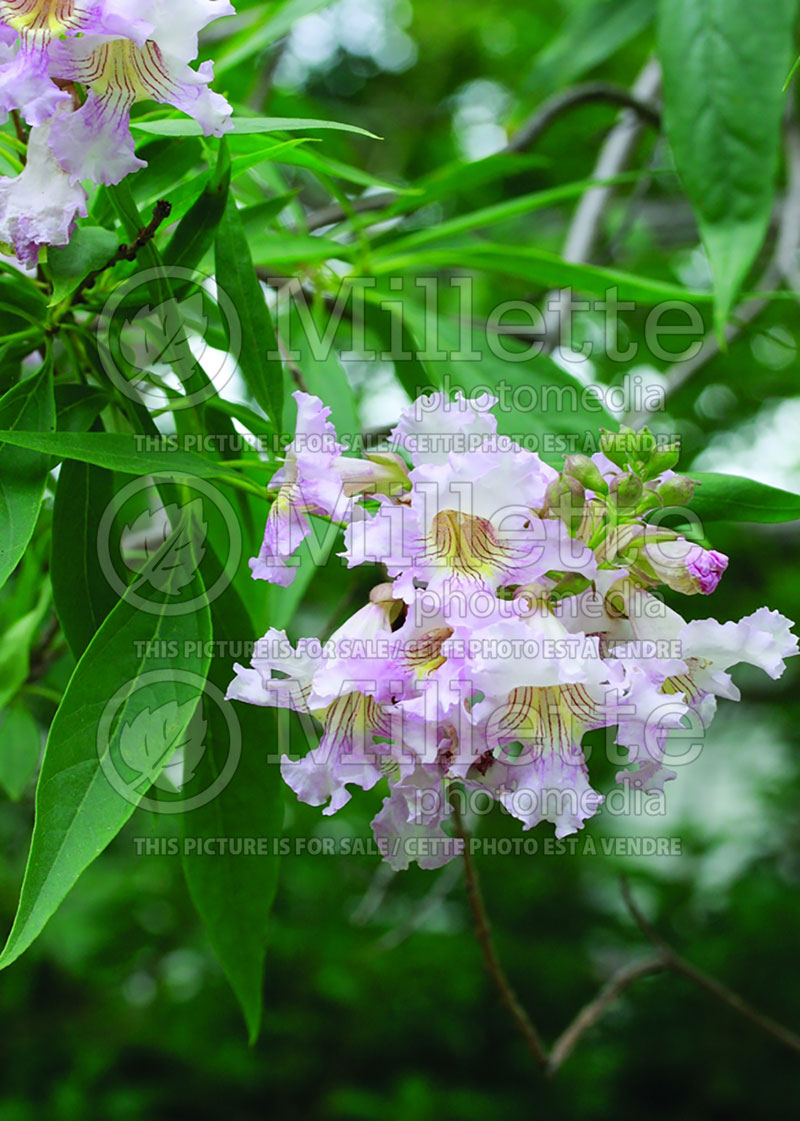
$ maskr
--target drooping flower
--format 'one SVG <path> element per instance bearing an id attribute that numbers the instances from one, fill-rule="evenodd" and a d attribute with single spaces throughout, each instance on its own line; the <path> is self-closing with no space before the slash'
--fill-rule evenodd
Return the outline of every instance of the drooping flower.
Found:
<path id="1" fill-rule="evenodd" d="M 45 143 L 51 149 L 52 187 L 39 200 L 41 177 L 35 188 L 39 205 L 32 214 L 35 236 L 19 239 L 30 261 L 31 245 L 62 244 L 82 203 L 75 205 L 83 179 L 112 185 L 146 164 L 134 155 L 134 142 L 129 128 L 131 107 L 137 102 L 151 99 L 185 111 L 199 122 L 205 134 L 219 136 L 231 128 L 231 108 L 222 96 L 209 90 L 214 65 L 208 61 L 195 70 L 188 64 L 197 56 L 199 31 L 214 19 L 234 12 L 227 0 L 35 0 L 0 0 L 0 119 L 5 120 L 11 111 L 18 111 L 31 127 L 28 159 L 43 167 Z M 80 106 L 77 85 L 86 89 L 86 101 Z M 37 224 L 37 211 L 47 216 Z"/>
<path id="2" fill-rule="evenodd" d="M 295 437 L 286 450 L 284 466 L 273 477 L 270 487 L 278 490 L 270 510 L 260 553 L 249 563 L 254 577 L 284 586 L 290 585 L 295 578 L 296 566 L 290 560 L 300 545 L 312 532 L 308 515 L 312 514 L 338 521 L 347 516 L 351 497 L 361 491 L 392 484 L 402 479 L 403 472 L 397 464 L 390 461 L 377 463 L 364 460 L 348 459 L 343 456 L 344 445 L 339 442 L 333 424 L 329 421 L 330 411 L 318 398 L 298 390 L 293 394 L 298 407 Z"/>
<path id="3" fill-rule="evenodd" d="M 48 141 L 56 120 L 51 120 L 31 133 L 26 165 L 16 178 L 0 178 L 0 243 L 13 247 L 19 261 L 28 266 L 36 265 L 40 248 L 47 245 L 62 246 L 67 245 L 75 227 L 76 217 L 87 215 L 87 196 L 81 184 L 73 184 L 54 159 Z"/>
<path id="4" fill-rule="evenodd" d="M 412 405 L 390 435 L 391 452 L 364 464 L 344 456 L 321 401 L 300 394 L 296 440 L 290 445 L 255 576 L 261 563 L 282 575 L 291 552 L 309 531 L 307 514 L 336 510 L 344 525 L 347 566 L 383 563 L 389 578 L 300 672 L 295 661 L 281 663 L 285 679 L 274 682 L 256 658 L 252 670 L 238 669 L 229 695 L 262 704 L 277 704 L 276 690 L 300 698 L 292 706 L 321 720 L 326 751 L 283 762 L 283 776 L 301 799 L 333 812 L 349 799 L 348 784 L 369 789 L 385 778 L 389 792 L 371 825 L 382 854 L 396 868 L 437 867 L 458 853 L 459 843 L 448 828 L 451 800 L 459 794 L 497 802 L 527 829 L 549 820 L 559 838 L 578 829 L 603 806 L 604 795 L 592 786 L 583 742 L 588 731 L 605 728 L 629 755 L 617 781 L 648 793 L 673 777 L 670 737 L 704 735 L 720 698 L 739 698 L 727 669 L 743 660 L 777 677 L 798 646 L 787 619 L 764 608 L 737 623 L 687 622 L 655 593 L 661 584 L 685 594 L 712 594 L 729 559 L 646 521 L 649 510 L 692 497 L 691 481 L 674 475 L 675 448 L 659 449 L 651 433 L 625 433 L 624 448 L 605 442 L 613 456 L 573 457 L 562 475 L 508 440 L 501 448 L 490 400 L 480 402 L 434 394 Z"/>

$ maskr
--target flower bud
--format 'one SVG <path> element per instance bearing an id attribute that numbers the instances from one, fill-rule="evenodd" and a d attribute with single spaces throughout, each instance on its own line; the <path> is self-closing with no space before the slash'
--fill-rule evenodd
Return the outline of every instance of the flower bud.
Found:
<path id="1" fill-rule="evenodd" d="M 565 461 L 564 474 L 578 480 L 586 488 L 604 494 L 608 492 L 608 485 L 597 466 L 588 456 L 581 454 L 567 456 Z"/>
<path id="2" fill-rule="evenodd" d="M 656 447 L 656 438 L 649 429 L 645 427 L 636 434 L 636 447 L 639 457 L 642 461 L 648 461 Z"/>
<path id="3" fill-rule="evenodd" d="M 692 479 L 686 476 L 676 475 L 664 481 L 658 486 L 656 493 L 666 506 L 680 506 L 687 505 L 692 499 L 696 484 Z"/>
<path id="4" fill-rule="evenodd" d="M 676 540 L 647 544 L 643 550 L 642 558 L 660 581 L 672 589 L 689 595 L 698 593 L 709 595 L 715 590 L 728 564 L 728 557 L 714 550 L 707 550 L 682 538 Z"/>
<path id="5" fill-rule="evenodd" d="M 547 488 L 545 496 L 545 512 L 562 520 L 571 531 L 582 519 L 585 502 L 585 492 L 583 487 L 576 479 L 563 475 L 552 481 Z"/>
<path id="6" fill-rule="evenodd" d="M 565 475 L 560 476 L 548 485 L 545 496 L 545 509 L 553 508 L 557 510 L 564 504 L 563 499 L 568 499 L 567 505 L 573 507 L 581 505 L 585 502 L 585 492 L 583 486 L 574 478 Z"/>
<path id="7" fill-rule="evenodd" d="M 628 465 L 629 457 L 629 441 L 625 433 L 614 433 L 602 428 L 598 446 L 599 450 L 613 463 L 617 466 L 624 469 Z"/>
<path id="8" fill-rule="evenodd" d="M 364 459 L 352 458 L 340 456 L 334 461 L 334 467 L 341 480 L 345 495 L 352 497 L 358 494 L 390 494 L 400 489 L 410 489 L 407 466 L 400 456 L 392 452 L 368 453 Z"/>
<path id="9" fill-rule="evenodd" d="M 652 479 L 667 470 L 671 469 L 677 464 L 680 454 L 680 448 L 678 444 L 663 445 L 656 448 L 651 455 L 644 476 L 646 480 Z"/>
<path id="10" fill-rule="evenodd" d="M 611 481 L 610 488 L 610 494 L 619 507 L 632 507 L 637 505 L 643 493 L 643 485 L 638 476 L 629 473 L 625 473 L 618 476 Z"/>

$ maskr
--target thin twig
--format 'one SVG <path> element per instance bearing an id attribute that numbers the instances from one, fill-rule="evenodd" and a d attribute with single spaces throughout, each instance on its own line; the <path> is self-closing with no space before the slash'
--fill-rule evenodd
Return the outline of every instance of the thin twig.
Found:
<path id="1" fill-rule="evenodd" d="M 580 84 L 558 93 L 543 102 L 511 138 L 504 150 L 507 154 L 522 152 L 534 145 L 558 118 L 573 108 L 587 103 L 605 103 L 631 110 L 645 123 L 659 131 L 661 124 L 661 117 L 659 112 L 645 96 L 637 96 L 636 92 L 608 82 L 597 81 Z"/>
<path id="2" fill-rule="evenodd" d="M 129 244 L 122 243 L 106 264 L 90 273 L 82 282 L 76 292 L 74 299 L 79 298 L 83 291 L 92 288 L 100 275 L 121 261 L 133 261 L 141 250 L 154 238 L 161 225 L 170 217 L 172 210 L 172 204 L 165 200 L 158 200 L 154 206 L 153 215 L 149 223 L 139 231 L 133 242 Z"/>
<path id="3" fill-rule="evenodd" d="M 665 970 L 669 966 L 662 952 L 658 954 L 624 965 L 611 976 L 593 1000 L 583 1007 L 573 1020 L 557 1039 L 551 1048 L 547 1069 L 549 1075 L 555 1074 L 570 1056 L 582 1036 L 597 1023 L 607 1010 L 619 997 L 627 987 L 639 979 Z"/>
<path id="4" fill-rule="evenodd" d="M 800 1054 L 800 1037 L 793 1032 L 757 1010 L 736 993 L 680 956 L 648 922 L 633 899 L 628 883 L 623 879 L 622 892 L 627 908 L 640 931 L 659 951 L 667 968 L 683 975 L 718 999 L 733 1011 L 744 1017 L 767 1034 L 795 1053 Z"/>
<path id="5" fill-rule="evenodd" d="M 486 912 L 477 871 L 470 850 L 470 836 L 465 827 L 457 799 L 453 796 L 450 803 L 452 808 L 456 833 L 463 843 L 462 851 L 468 897 L 475 925 L 476 936 L 483 954 L 485 966 L 490 978 L 535 1061 L 544 1070 L 548 1065 L 548 1056 L 538 1032 L 518 999 L 501 966 L 494 947 L 489 920 Z"/>

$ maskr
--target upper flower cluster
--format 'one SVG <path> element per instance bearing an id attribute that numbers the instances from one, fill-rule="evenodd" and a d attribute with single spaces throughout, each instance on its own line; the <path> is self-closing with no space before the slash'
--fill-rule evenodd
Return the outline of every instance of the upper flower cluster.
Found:
<path id="1" fill-rule="evenodd" d="M 673 473 L 678 449 L 660 446 L 648 431 L 604 435 L 598 454 L 568 457 L 561 473 L 498 433 L 491 400 L 423 396 L 409 408 L 391 434 L 389 450 L 360 460 L 347 456 L 320 400 L 299 391 L 297 433 L 272 484 L 277 491 L 252 575 L 283 585 L 293 582 L 300 543 L 319 544 L 312 519 L 344 524 L 346 565 L 383 564 L 389 578 L 324 645 L 310 638 L 293 647 L 284 633 L 271 629 L 258 644 L 250 669 L 238 665 L 228 696 L 255 704 L 287 707 L 323 725 L 319 745 L 307 720 L 312 750 L 301 760 L 283 759 L 283 775 L 301 799 L 333 813 L 350 798 L 348 784 L 369 789 L 385 776 L 390 792 L 372 826 L 388 857 L 397 868 L 413 859 L 432 867 L 452 857 L 455 847 L 444 830 L 453 784 L 500 803 L 527 828 L 548 819 L 559 837 L 580 828 L 604 800 L 590 785 L 582 744 L 587 731 L 605 727 L 629 757 L 617 780 L 645 791 L 659 790 L 674 773 L 663 764 L 668 735 L 676 728 L 697 740 L 713 716 L 717 697 L 739 698 L 728 671 L 737 662 L 748 661 L 776 678 L 798 646 L 786 618 L 764 608 L 738 622 L 686 621 L 656 594 L 661 584 L 685 594 L 711 594 L 728 564 L 727 558 L 658 525 L 653 511 L 691 498 L 692 481 Z"/>
<path id="2" fill-rule="evenodd" d="M 65 245 L 69 240 L 76 215 L 86 215 L 85 180 L 112 185 L 146 164 L 136 157 L 129 127 L 131 109 L 137 101 L 152 100 L 177 107 L 198 120 L 206 135 L 220 135 L 230 128 L 231 108 L 225 99 L 209 89 L 214 64 L 206 61 L 196 71 L 188 64 L 198 56 L 198 33 L 214 19 L 234 12 L 227 0 L 0 0 L 0 122 L 16 110 L 31 128 L 25 167 L 16 179 L 0 179 L 0 242 L 12 246 L 22 263 L 35 263 L 41 245 Z"/>

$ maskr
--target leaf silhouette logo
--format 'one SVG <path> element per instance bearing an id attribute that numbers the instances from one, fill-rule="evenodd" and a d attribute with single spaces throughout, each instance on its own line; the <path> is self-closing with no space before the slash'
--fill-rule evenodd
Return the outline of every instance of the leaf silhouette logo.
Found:
<path id="1" fill-rule="evenodd" d="M 182 703 L 172 700 L 155 709 L 145 708 L 130 722 L 122 726 L 119 733 L 120 759 L 136 777 L 132 779 L 125 778 L 126 783 L 134 793 L 143 793 L 151 785 L 174 748 L 181 745 L 185 736 L 184 728 L 191 724 L 191 715 L 198 703 L 196 697 Z M 204 727 L 201 740 L 206 732 Z"/>
<path id="2" fill-rule="evenodd" d="M 206 750 L 205 739 L 208 727 L 201 701 L 196 710 L 162 773 L 154 780 L 154 785 L 163 791 L 179 791 L 195 777 L 196 769 Z"/>
<path id="3" fill-rule="evenodd" d="M 168 365 L 182 383 L 193 374 L 195 360 L 184 325 L 190 323 L 193 331 L 202 336 L 209 325 L 204 313 L 202 292 L 198 291 L 180 303 L 170 299 L 152 309 L 149 304 L 140 309 L 132 319 L 126 319 L 120 333 L 120 354 L 134 368 L 140 371 L 149 370 L 158 365 Z"/>
<path id="4" fill-rule="evenodd" d="M 208 524 L 204 517 L 203 499 L 198 496 L 182 506 L 173 503 L 155 510 L 145 510 L 130 524 L 125 526 L 122 536 L 128 547 L 122 551 L 126 566 L 139 573 L 140 580 L 167 594 L 176 595 L 191 582 L 206 553 L 205 544 L 208 532 Z M 170 538 L 171 526 L 177 524 L 178 528 L 168 549 L 155 559 L 159 552 Z"/>

